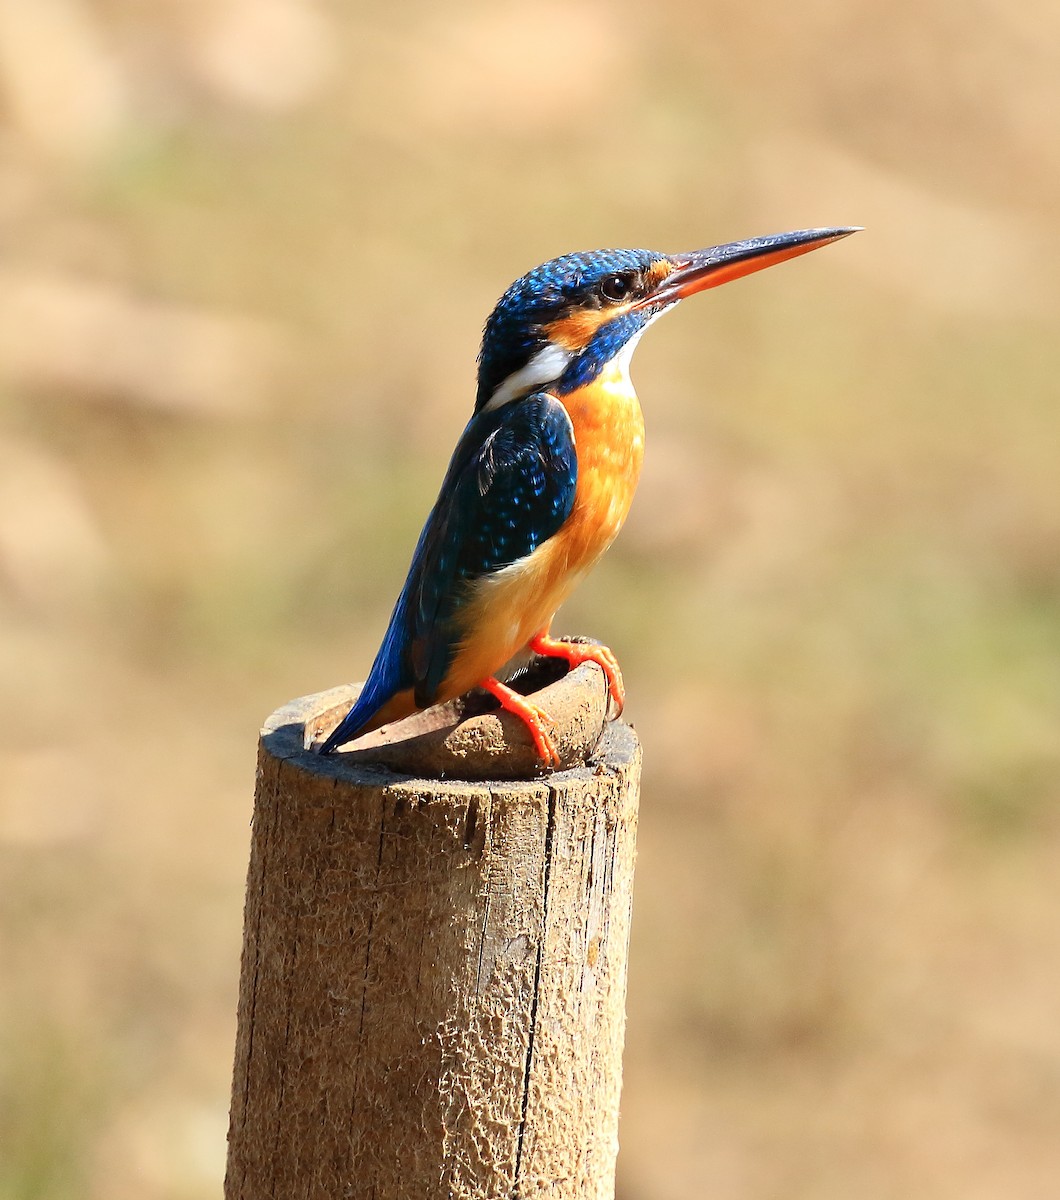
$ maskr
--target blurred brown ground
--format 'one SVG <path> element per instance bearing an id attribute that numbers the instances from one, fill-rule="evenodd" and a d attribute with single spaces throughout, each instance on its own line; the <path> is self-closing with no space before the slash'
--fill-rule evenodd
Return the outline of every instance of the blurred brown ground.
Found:
<path id="1" fill-rule="evenodd" d="M 1060 232 L 1060 10 L 1052 3 L 776 3 L 325 4 L 322 0 L 0 0 L 0 1196 L 5 1200 L 200 1200 L 220 1192 L 256 725 L 286 698 L 364 675 L 471 398 L 479 326 L 502 287 L 535 262 L 570 249 L 629 244 L 676 250 L 812 224 L 863 223 L 868 231 L 828 251 L 691 302 L 649 336 L 635 365 L 649 426 L 648 465 L 629 528 L 560 624 L 607 640 L 621 656 L 646 759 L 620 1171 L 620 1200 L 1060 1196 Z"/>

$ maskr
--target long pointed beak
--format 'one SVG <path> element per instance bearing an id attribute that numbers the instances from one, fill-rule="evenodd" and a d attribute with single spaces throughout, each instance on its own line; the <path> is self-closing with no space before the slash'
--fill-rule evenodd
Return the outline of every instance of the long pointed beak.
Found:
<path id="1" fill-rule="evenodd" d="M 809 252 L 859 231 L 861 227 L 837 227 L 804 230 L 728 243 L 704 250 L 670 257 L 675 269 L 661 281 L 659 287 L 636 306 L 643 307 L 670 304 L 702 290 L 711 288 Z"/>

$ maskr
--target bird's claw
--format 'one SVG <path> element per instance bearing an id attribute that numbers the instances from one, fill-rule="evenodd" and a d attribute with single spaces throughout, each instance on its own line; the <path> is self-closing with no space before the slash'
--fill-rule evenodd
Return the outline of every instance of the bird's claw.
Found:
<path id="1" fill-rule="evenodd" d="M 554 721 L 545 710 L 498 680 L 490 678 L 481 685 L 499 700 L 502 708 L 519 717 L 527 728 L 539 756 L 546 765 L 558 769 L 561 765 L 561 758 L 550 732 L 554 725 Z"/>
<path id="2" fill-rule="evenodd" d="M 537 705 L 528 704 L 525 708 L 521 708 L 518 713 L 527 727 L 539 756 L 547 764 L 554 768 L 560 767 L 561 761 L 559 753 L 551 734 L 554 723 L 551 717 Z"/>
<path id="3" fill-rule="evenodd" d="M 620 714 L 624 708 L 625 690 L 621 672 L 616 656 L 608 647 L 592 642 L 567 641 L 553 638 L 546 633 L 535 636 L 529 643 L 529 647 L 533 652 L 548 657 L 558 657 L 566 660 L 572 668 L 587 662 L 593 662 L 602 668 L 607 680 L 609 693 L 615 703 Z"/>

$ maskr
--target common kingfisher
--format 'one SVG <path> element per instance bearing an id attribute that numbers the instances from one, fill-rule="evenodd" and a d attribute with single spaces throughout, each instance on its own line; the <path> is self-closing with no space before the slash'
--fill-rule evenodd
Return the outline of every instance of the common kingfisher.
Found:
<path id="1" fill-rule="evenodd" d="M 528 653 L 563 658 L 572 666 L 592 660 L 604 670 L 612 697 L 621 708 L 625 693 L 616 657 L 604 646 L 557 640 L 549 632 L 555 612 L 616 537 L 629 511 L 640 472 L 644 445 L 644 418 L 629 376 L 631 355 L 647 327 L 685 297 L 808 252 L 856 232 L 855 228 L 822 228 L 738 241 L 691 253 L 670 255 L 645 250 L 603 250 L 563 255 L 528 272 L 505 292 L 486 322 L 480 354 L 475 410 L 457 445 L 436 501 L 417 543 L 409 572 L 366 682 L 352 708 L 319 749 L 326 754 L 368 731 L 481 686 L 526 723 L 543 763 L 559 766 L 547 712 L 500 680 L 509 664 Z"/>

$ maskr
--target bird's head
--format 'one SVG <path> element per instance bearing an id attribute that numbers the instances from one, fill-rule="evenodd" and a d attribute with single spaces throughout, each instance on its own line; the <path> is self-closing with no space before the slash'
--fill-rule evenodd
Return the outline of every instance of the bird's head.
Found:
<path id="1" fill-rule="evenodd" d="M 670 255 L 644 250 L 603 250 L 565 255 L 539 266 L 514 283 L 501 298 L 486 323 L 480 357 L 476 411 L 492 409 L 544 389 L 562 395 L 590 383 L 610 363 L 618 359 L 625 365 L 646 325 L 687 296 L 816 249 L 856 231 L 853 227 L 806 230 L 730 243 L 691 253 Z"/>

